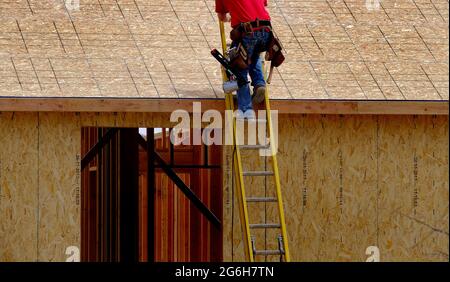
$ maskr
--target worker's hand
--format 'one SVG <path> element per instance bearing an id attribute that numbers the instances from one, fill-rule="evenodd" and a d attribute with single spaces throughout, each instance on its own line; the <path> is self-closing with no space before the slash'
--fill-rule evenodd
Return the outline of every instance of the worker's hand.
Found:
<path id="1" fill-rule="evenodd" d="M 227 22 L 231 21 L 231 17 L 230 14 L 226 13 L 218 13 L 218 16 L 219 20 L 224 21 L 222 22 Z"/>

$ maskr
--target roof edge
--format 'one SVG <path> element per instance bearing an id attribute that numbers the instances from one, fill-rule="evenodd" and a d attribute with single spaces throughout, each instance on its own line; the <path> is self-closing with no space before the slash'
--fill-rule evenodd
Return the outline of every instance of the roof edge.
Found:
<path id="1" fill-rule="evenodd" d="M 12 98 L 6 97 L 0 97 L 0 111 L 31 112 L 159 112 L 164 113 L 171 112 L 175 110 L 184 110 L 192 112 L 194 102 L 200 102 L 202 111 L 213 109 L 221 111 L 225 110 L 225 104 L 223 99 L 206 99 L 150 98 L 60 98 L 51 98 L 47 97 L 43 98 L 16 97 Z M 444 100 L 431 101 L 423 100 L 408 101 L 404 100 L 354 100 L 292 99 L 289 100 L 271 99 L 271 106 L 273 110 L 277 110 L 282 114 L 389 114 L 412 115 L 449 115 L 449 100 Z"/>

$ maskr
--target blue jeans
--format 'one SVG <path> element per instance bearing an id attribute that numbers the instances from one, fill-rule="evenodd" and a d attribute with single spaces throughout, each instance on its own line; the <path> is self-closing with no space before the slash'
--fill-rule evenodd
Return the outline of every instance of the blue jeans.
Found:
<path id="1" fill-rule="evenodd" d="M 255 87 L 265 86 L 264 73 L 263 75 L 262 64 L 260 56 L 261 51 L 264 51 L 265 47 L 268 45 L 270 37 L 270 33 L 263 29 L 263 30 L 256 31 L 251 34 L 244 36 L 242 40 L 242 44 L 246 47 L 248 55 L 251 59 L 251 63 L 248 68 L 249 69 L 240 70 L 241 75 L 246 79 L 250 73 L 252 84 Z M 250 92 L 250 88 L 248 84 L 238 89 L 237 93 L 238 109 L 244 112 L 252 109 L 252 101 Z M 233 42 L 234 47 L 237 43 Z"/>

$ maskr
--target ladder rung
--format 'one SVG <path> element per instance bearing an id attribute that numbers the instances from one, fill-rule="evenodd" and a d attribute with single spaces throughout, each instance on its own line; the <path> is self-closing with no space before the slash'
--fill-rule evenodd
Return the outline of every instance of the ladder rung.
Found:
<path id="1" fill-rule="evenodd" d="M 272 223 L 264 223 L 262 224 L 249 224 L 250 228 L 254 229 L 259 228 L 280 228 L 281 226 L 280 224 Z"/>
<path id="2" fill-rule="evenodd" d="M 271 255 L 284 255 L 284 251 L 278 250 L 255 250 L 254 253 L 254 255 L 262 255 L 266 256 Z"/>
<path id="3" fill-rule="evenodd" d="M 242 149 L 254 150 L 261 149 L 270 149 L 270 144 L 266 145 L 240 145 L 239 148 Z"/>
<path id="4" fill-rule="evenodd" d="M 273 175 L 273 172 L 271 171 L 247 171 L 243 172 L 243 175 L 246 176 L 268 176 Z"/>
<path id="5" fill-rule="evenodd" d="M 277 198 L 273 197 L 248 197 L 247 200 L 247 202 L 277 202 Z"/>
<path id="6" fill-rule="evenodd" d="M 263 123 L 267 123 L 267 120 L 263 119 L 248 119 L 240 118 L 236 118 L 236 121 L 241 121 L 252 122 Z"/>

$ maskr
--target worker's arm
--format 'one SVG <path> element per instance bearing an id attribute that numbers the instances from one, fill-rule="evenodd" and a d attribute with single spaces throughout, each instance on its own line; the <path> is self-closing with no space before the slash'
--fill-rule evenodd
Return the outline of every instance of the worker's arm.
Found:
<path id="1" fill-rule="evenodd" d="M 228 22 L 230 21 L 230 17 L 228 13 L 229 12 L 226 7 L 224 3 L 224 0 L 216 0 L 215 3 L 216 5 L 215 9 L 219 19 L 220 20 L 224 22 Z"/>
<path id="2" fill-rule="evenodd" d="M 224 22 L 229 22 L 231 19 L 229 14 L 227 13 L 217 13 L 218 15 L 219 20 L 223 21 Z"/>

